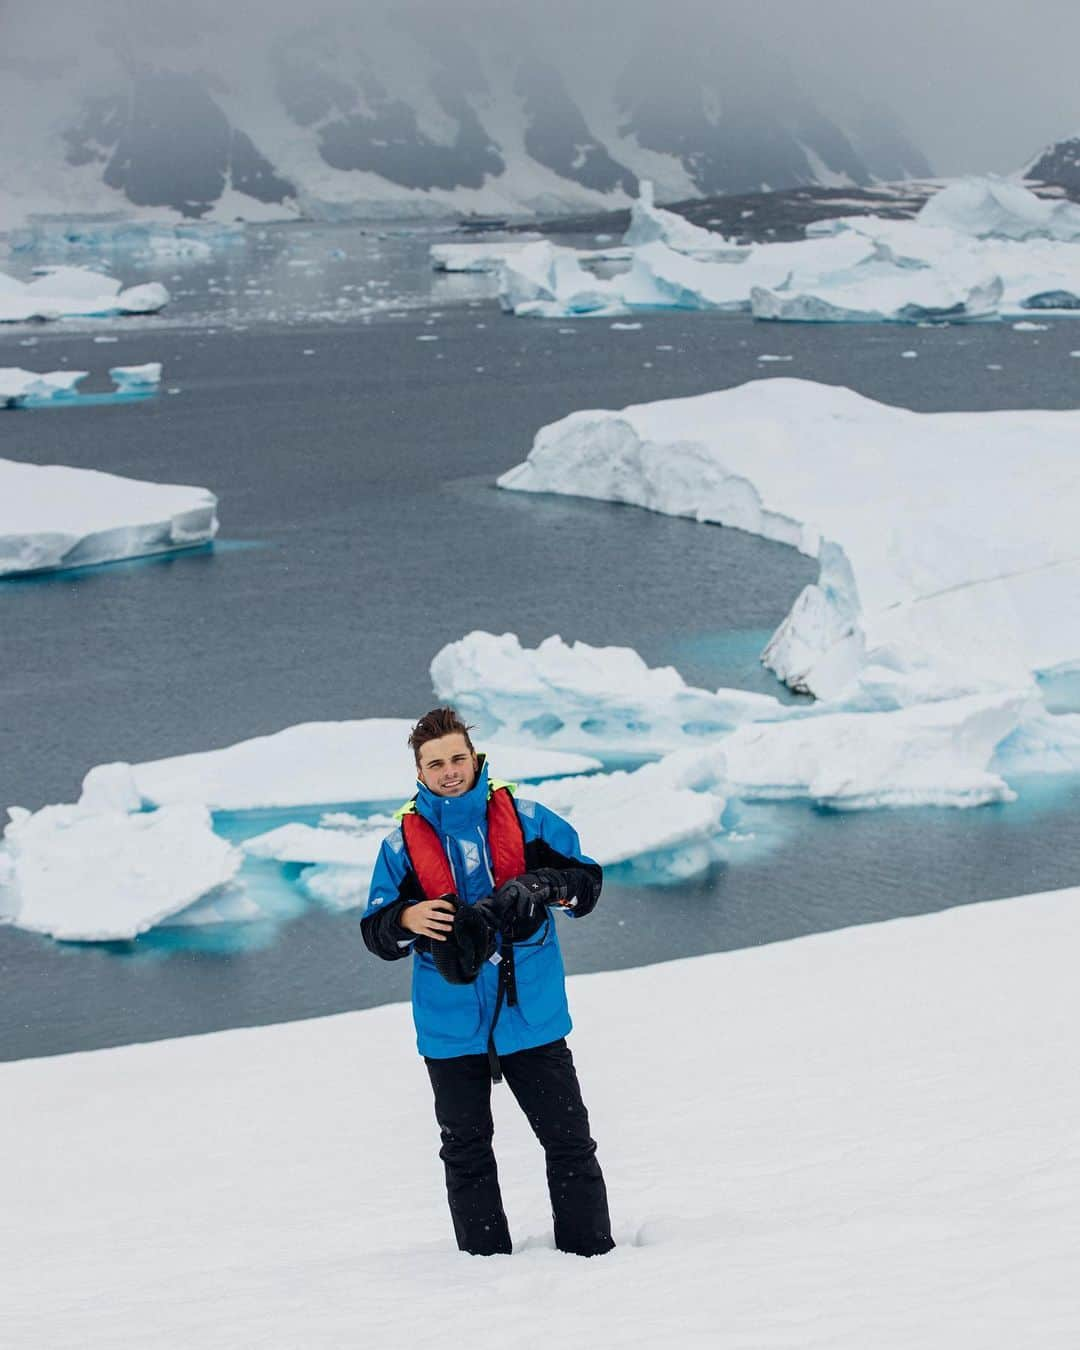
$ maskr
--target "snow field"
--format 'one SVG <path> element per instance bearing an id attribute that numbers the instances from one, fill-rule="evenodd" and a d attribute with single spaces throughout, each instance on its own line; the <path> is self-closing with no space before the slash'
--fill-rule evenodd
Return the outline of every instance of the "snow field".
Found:
<path id="1" fill-rule="evenodd" d="M 7 1109 L 0 1117 L 0 1148 L 20 1165 L 9 1174 L 0 1255 L 6 1272 L 5 1343 L 14 1350 L 204 1349 L 447 1345 L 447 1328 L 460 1328 L 477 1350 L 513 1343 L 527 1350 L 558 1344 L 650 1349 L 662 1344 L 731 1350 L 951 1350 L 963 1344 L 986 1350 L 1073 1350 L 1080 1328 L 1073 1288 L 1080 1247 L 1075 1040 L 1080 990 L 1073 976 L 1080 890 L 1064 890 L 657 966 L 569 979 L 576 1030 L 571 1040 L 609 1189 L 617 1251 L 589 1262 L 553 1251 L 541 1153 L 505 1089 L 495 1088 L 496 1149 L 516 1250 L 512 1257 L 468 1258 L 452 1246 L 428 1082 L 414 1051 L 406 1004 L 322 1019 L 0 1066 Z"/>

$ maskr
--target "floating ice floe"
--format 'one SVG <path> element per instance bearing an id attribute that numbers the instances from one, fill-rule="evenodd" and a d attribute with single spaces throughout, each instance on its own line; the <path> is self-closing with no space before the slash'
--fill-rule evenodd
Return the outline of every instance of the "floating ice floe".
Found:
<path id="1" fill-rule="evenodd" d="M 88 778 L 79 804 L 48 806 L 34 813 L 12 806 L 0 853 L 0 913 L 19 927 L 65 940 L 96 941 L 130 939 L 210 893 L 229 886 L 243 861 L 243 854 L 213 832 L 209 812 L 200 806 L 182 805 L 141 813 L 127 766 L 103 766 Z"/>
<path id="2" fill-rule="evenodd" d="M 145 392 L 159 387 L 162 375 L 162 364 L 158 362 L 149 362 L 136 366 L 118 366 L 109 369 L 109 376 L 114 382 L 119 392 Z"/>
<path id="3" fill-rule="evenodd" d="M 0 407 L 13 408 L 38 406 L 55 403 L 105 402 L 115 395 L 116 401 L 124 401 L 134 396 L 144 396 L 155 392 L 161 381 L 162 363 L 147 363 L 141 366 L 111 368 L 109 374 L 115 385 L 113 395 L 81 395 L 77 387 L 89 372 L 68 370 L 39 373 L 16 367 L 0 368 Z"/>
<path id="4" fill-rule="evenodd" d="M 527 460 L 498 479 L 502 488 L 563 493 L 641 505 L 660 512 L 737 527 L 790 545 L 821 561 L 819 581 L 805 589 L 766 649 L 766 663 L 792 687 L 828 698 L 861 683 L 872 706 L 896 707 L 918 699 L 951 697 L 988 688 L 1026 688 L 1033 673 L 1080 660 L 1080 553 L 1076 545 L 1076 504 L 1080 497 L 1080 413 L 1039 411 L 923 414 L 884 405 L 845 389 L 791 379 L 771 379 L 692 398 L 634 406 L 618 412 L 583 410 L 539 430 Z"/>
<path id="5" fill-rule="evenodd" d="M 1004 778 L 990 767 L 997 747 L 1016 729 L 1029 700 L 1022 694 L 997 694 L 925 703 L 894 711 L 824 713 L 771 724 L 757 723 L 739 728 L 721 741 L 728 791 L 738 797 L 771 799 L 804 798 L 832 808 L 855 809 L 910 806 L 972 806 L 1016 798 Z"/>
<path id="6" fill-rule="evenodd" d="M 361 720 L 299 724 L 270 735 L 250 739 L 219 750 L 184 755 L 133 765 L 134 779 L 144 804 L 197 803 L 218 811 L 335 803 L 403 800 L 415 791 L 415 777 L 407 742 L 412 723 L 405 719 L 365 719 Z M 493 772 L 506 779 L 523 779 L 580 773 L 599 767 L 597 759 L 552 750 L 504 746 L 492 761 Z"/>
<path id="7" fill-rule="evenodd" d="M 801 798 L 836 808 L 859 809 L 912 805 L 969 806 L 1013 797 L 1006 775 L 1061 773 L 1080 769 L 1080 715 L 1049 715 L 1039 691 L 1028 689 L 944 698 L 940 688 L 928 691 L 931 700 L 896 709 L 896 688 L 878 689 L 876 669 L 854 691 L 853 706 L 836 701 L 790 706 L 765 696 L 728 689 L 712 692 L 688 687 L 672 668 L 649 669 L 630 649 L 569 646 L 552 637 L 533 650 L 522 648 L 515 636 L 475 633 L 443 649 L 431 664 L 435 692 L 484 725 L 492 747 L 503 737 L 599 748 L 614 754 L 660 753 L 680 776 L 674 786 L 744 798 L 778 800 Z M 569 779 L 537 789 L 542 798 L 595 792 L 608 776 L 595 775 L 586 780 Z M 653 788 L 635 773 L 625 779 L 627 788 L 641 782 L 645 798 Z M 919 687 L 911 681 L 904 692 L 919 697 Z"/>
<path id="8" fill-rule="evenodd" d="M 915 219 L 920 225 L 947 228 L 958 233 L 981 238 L 1001 238 L 1017 240 L 1048 239 L 1063 241 L 1080 241 L 1080 207 L 1068 201 L 1043 199 L 1016 182 L 994 177 L 976 177 L 950 183 L 926 202 Z"/>
<path id="9" fill-rule="evenodd" d="M 168 290 L 158 282 L 123 288 L 120 281 L 87 268 L 62 266 L 37 269 L 42 274 L 26 284 L 0 272 L 0 322 L 21 322 L 33 319 L 52 320 L 68 317 L 104 317 L 123 314 L 153 313 L 163 308 L 170 299 Z"/>
<path id="10" fill-rule="evenodd" d="M 475 631 L 439 650 L 431 664 L 432 684 L 438 698 L 452 704 L 485 731 L 513 743 L 529 742 L 570 750 L 592 750 L 600 754 L 663 753 L 721 735 L 746 721 L 784 718 L 797 710 L 767 695 L 728 689 L 713 692 L 688 686 L 673 667 L 650 668 L 632 648 L 591 646 L 580 641 L 568 646 L 559 636 L 548 637 L 535 649 L 523 648 L 516 635 Z"/>
<path id="11" fill-rule="evenodd" d="M 724 782 L 713 770 L 719 760 L 699 751 L 676 751 L 657 762 L 636 769 L 542 783 L 532 795 L 570 821 L 586 844 L 588 853 L 604 866 L 631 863 L 651 879 L 678 880 L 699 874 L 715 861 L 725 805 Z M 519 808 L 528 812 L 527 800 Z"/>
<path id="12" fill-rule="evenodd" d="M 217 532 L 216 497 L 205 488 L 152 483 L 92 470 L 51 465 L 39 466 L 0 458 L 0 575 L 89 565 L 193 547 L 211 540 Z"/>
<path id="13" fill-rule="evenodd" d="M 38 373 L 15 367 L 0 368 L 0 407 L 18 407 L 70 399 L 75 395 L 77 385 L 89 373 L 85 371 L 55 371 Z"/>

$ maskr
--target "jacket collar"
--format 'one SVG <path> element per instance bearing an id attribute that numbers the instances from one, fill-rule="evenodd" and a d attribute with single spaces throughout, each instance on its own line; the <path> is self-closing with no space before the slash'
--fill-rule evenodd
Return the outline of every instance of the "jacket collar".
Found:
<path id="1" fill-rule="evenodd" d="M 480 755 L 477 780 L 469 791 L 457 797 L 442 797 L 432 792 L 425 784 L 417 780 L 416 810 L 442 834 L 458 834 L 464 829 L 473 828 L 486 821 L 489 790 L 488 769 L 485 756 Z"/>

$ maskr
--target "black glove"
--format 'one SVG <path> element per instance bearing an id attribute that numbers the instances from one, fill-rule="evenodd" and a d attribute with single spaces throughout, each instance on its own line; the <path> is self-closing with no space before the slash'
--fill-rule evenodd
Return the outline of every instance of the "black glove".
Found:
<path id="1" fill-rule="evenodd" d="M 454 897 L 445 897 L 454 901 L 456 907 L 451 931 L 444 941 L 431 940 L 430 951 L 435 967 L 446 981 L 452 984 L 470 984 L 475 981 L 484 962 L 494 949 L 494 934 L 484 916 L 478 912 L 479 906 L 464 905 Z"/>
<path id="2" fill-rule="evenodd" d="M 498 931 L 520 924 L 527 925 L 534 921 L 541 906 L 550 903 L 557 903 L 567 897 L 568 891 L 565 877 L 557 869 L 541 868 L 535 871 L 522 874 L 499 887 L 492 896 L 480 902 L 477 906 L 484 914 L 492 928 Z"/>

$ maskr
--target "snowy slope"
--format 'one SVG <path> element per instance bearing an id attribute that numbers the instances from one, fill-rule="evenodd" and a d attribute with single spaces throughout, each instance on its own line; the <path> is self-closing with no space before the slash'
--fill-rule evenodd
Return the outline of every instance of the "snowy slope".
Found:
<path id="1" fill-rule="evenodd" d="M 467 27 L 457 12 L 386 5 L 336 6 L 325 0 L 297 15 L 270 15 L 254 0 L 236 0 L 228 7 L 197 0 L 176 11 L 150 6 L 141 13 L 115 0 L 71 12 L 59 26 L 46 8 L 15 0 L 6 15 L 0 74 L 0 231 L 22 224 L 31 213 L 124 211 L 165 218 L 247 219 L 543 212 L 625 205 L 643 176 L 655 181 L 662 199 L 820 183 L 866 183 L 876 176 L 927 175 L 930 167 L 912 147 L 897 155 L 902 135 L 879 110 L 875 120 L 845 110 L 846 130 L 790 77 L 748 78 L 745 53 L 703 13 L 699 31 L 574 15 L 572 44 L 557 17 L 495 12 Z"/>
<path id="2" fill-rule="evenodd" d="M 1080 890 L 1073 889 L 834 932 L 765 947 L 571 979 L 572 1043 L 608 1183 L 617 1251 L 589 1262 L 553 1251 L 541 1154 L 504 1088 L 495 1089 L 496 1137 L 504 1197 L 518 1249 L 512 1257 L 460 1257 L 451 1244 L 427 1077 L 415 1054 L 408 1008 L 399 1004 L 331 1018 L 1 1065 L 0 1147 L 9 1167 L 0 1249 L 5 1350 L 200 1350 L 472 1347 L 733 1350 L 1017 1350 L 1073 1350 L 1080 1337 L 1074 1275 L 1080 1259 L 1077 1051 Z M 615 922 L 602 906 L 588 923 Z"/>

